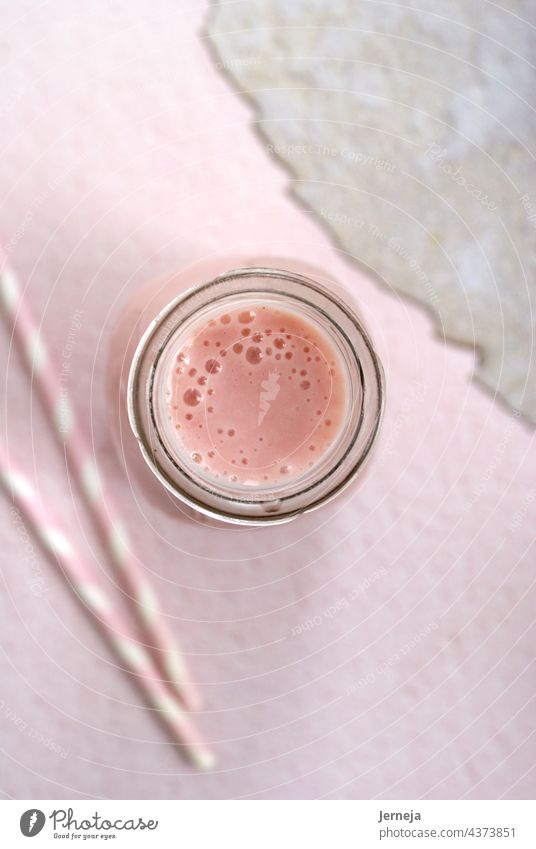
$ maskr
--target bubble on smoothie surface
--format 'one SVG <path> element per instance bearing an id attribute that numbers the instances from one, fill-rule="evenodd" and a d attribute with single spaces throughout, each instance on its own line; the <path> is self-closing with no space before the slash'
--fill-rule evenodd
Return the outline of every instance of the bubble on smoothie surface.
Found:
<path id="1" fill-rule="evenodd" d="M 185 391 L 183 397 L 184 403 L 189 406 L 192 407 L 199 405 L 203 399 L 201 391 L 196 388 L 190 388 Z"/>
<path id="2" fill-rule="evenodd" d="M 222 364 L 216 359 L 212 358 L 207 360 L 205 364 L 205 370 L 210 374 L 215 374 L 219 373 L 222 369 Z"/>
<path id="3" fill-rule="evenodd" d="M 246 353 L 246 357 L 247 361 L 251 364 L 256 364 L 260 363 L 263 357 L 262 350 L 258 347 L 254 347 L 252 346 L 247 349 Z"/>
<path id="4" fill-rule="evenodd" d="M 316 465 L 334 443 L 344 422 L 346 407 L 346 388 L 341 367 L 331 341 L 310 319 L 285 307 L 257 304 L 250 307 L 228 308 L 196 327 L 174 356 L 168 379 L 166 401 L 177 462 L 194 463 L 212 479 L 249 488 L 287 485 Z M 221 359 L 229 352 L 224 366 Z"/>

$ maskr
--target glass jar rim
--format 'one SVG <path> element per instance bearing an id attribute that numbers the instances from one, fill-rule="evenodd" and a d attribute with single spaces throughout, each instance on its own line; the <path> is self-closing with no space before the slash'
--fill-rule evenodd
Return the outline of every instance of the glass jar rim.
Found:
<path id="1" fill-rule="evenodd" d="M 297 272 L 262 266 L 231 269 L 209 281 L 190 288 L 176 297 L 153 320 L 139 342 L 130 366 L 127 401 L 129 421 L 144 459 L 153 473 L 168 491 L 197 511 L 213 518 L 236 524 L 259 525 L 281 523 L 328 502 L 352 482 L 368 457 L 377 436 L 383 413 L 385 393 L 383 369 L 369 336 L 355 310 L 336 290 Z M 268 296 L 279 298 L 288 309 L 292 303 L 310 308 L 327 323 L 339 340 L 351 362 L 353 378 L 360 382 L 361 408 L 353 411 L 354 421 L 343 451 L 336 454 L 330 467 L 317 480 L 311 475 L 306 487 L 286 494 L 283 487 L 267 489 L 263 496 L 245 491 L 239 495 L 222 486 L 215 487 L 195 478 L 171 451 L 162 434 L 155 411 L 155 392 L 159 364 L 179 328 L 209 305 L 222 304 L 240 296 Z"/>

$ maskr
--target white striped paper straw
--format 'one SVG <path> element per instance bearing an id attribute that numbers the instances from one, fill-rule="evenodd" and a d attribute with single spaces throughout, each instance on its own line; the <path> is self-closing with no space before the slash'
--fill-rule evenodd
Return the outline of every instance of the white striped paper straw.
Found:
<path id="1" fill-rule="evenodd" d="M 12 463 L 4 448 L 0 444 L 0 483 L 6 492 L 14 501 L 27 521 L 42 546 L 52 559 L 58 562 L 73 589 L 109 641 L 120 661 L 134 676 L 145 697 L 189 760 L 199 769 L 211 769 L 215 762 L 213 754 L 202 739 L 177 698 L 159 679 L 158 670 L 148 652 L 140 645 L 101 584 L 75 548 L 57 521 L 45 507 L 26 475 Z"/>
<path id="2" fill-rule="evenodd" d="M 174 638 L 160 611 L 158 601 L 134 554 L 126 527 L 105 488 L 87 438 L 78 423 L 67 390 L 61 383 L 58 372 L 51 361 L 41 333 L 27 305 L 13 270 L 9 265 L 5 254 L 0 246 L 0 304 L 33 381 L 57 440 L 64 450 L 90 514 L 112 561 L 116 567 L 124 589 L 131 602 L 146 637 L 147 644 L 164 676 L 189 708 L 196 709 L 200 706 L 199 694 L 189 678 L 183 658 L 176 647 Z"/>

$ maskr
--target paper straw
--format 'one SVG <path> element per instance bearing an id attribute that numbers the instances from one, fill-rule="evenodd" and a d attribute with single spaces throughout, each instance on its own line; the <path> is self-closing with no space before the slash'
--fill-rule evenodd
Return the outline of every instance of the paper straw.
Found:
<path id="1" fill-rule="evenodd" d="M 181 655 L 176 647 L 174 638 L 161 613 L 157 599 L 136 558 L 125 526 L 102 480 L 87 438 L 78 423 L 66 387 L 61 383 L 58 372 L 51 361 L 41 333 L 26 303 L 15 275 L 0 246 L 0 304 L 11 329 L 59 444 L 65 451 L 69 463 L 93 521 L 119 574 L 124 590 L 131 601 L 146 638 L 148 646 L 167 681 L 173 686 L 188 708 L 197 709 L 200 705 L 199 693 L 191 682 Z"/>
<path id="2" fill-rule="evenodd" d="M 110 643 L 122 664 L 134 675 L 139 686 L 147 700 L 190 761 L 200 769 L 210 769 L 215 761 L 213 754 L 201 738 L 179 701 L 158 678 L 158 671 L 151 657 L 137 641 L 119 612 L 115 609 L 111 598 L 87 565 L 57 521 L 45 507 L 26 475 L 11 462 L 4 448 L 0 444 L 0 483 L 6 492 L 14 501 L 45 551 L 58 562 L 72 588 Z"/>

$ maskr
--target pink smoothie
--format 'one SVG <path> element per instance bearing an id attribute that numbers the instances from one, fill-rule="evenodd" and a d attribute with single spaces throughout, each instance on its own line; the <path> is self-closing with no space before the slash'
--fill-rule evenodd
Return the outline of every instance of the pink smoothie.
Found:
<path id="1" fill-rule="evenodd" d="M 187 465 L 195 464 L 207 477 L 249 487 L 269 487 L 297 479 L 327 459 L 340 434 L 348 414 L 348 390 L 345 366 L 332 341 L 320 325 L 305 315 L 282 308 L 252 302 L 235 309 L 223 309 L 192 329 L 191 333 L 177 342 L 167 380 L 166 401 L 174 454 Z"/>

